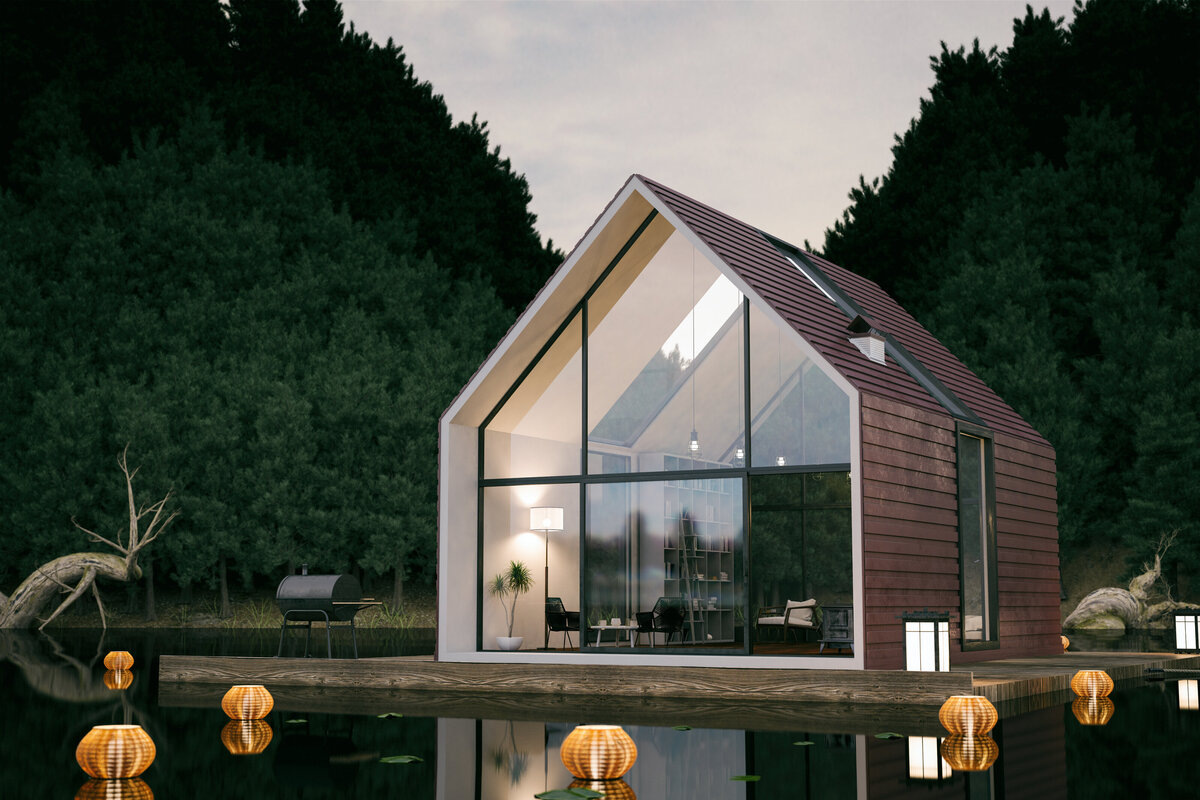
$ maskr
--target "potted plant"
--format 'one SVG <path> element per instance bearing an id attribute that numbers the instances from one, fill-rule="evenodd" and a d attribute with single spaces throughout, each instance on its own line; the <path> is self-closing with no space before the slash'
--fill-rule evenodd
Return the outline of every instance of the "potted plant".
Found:
<path id="1" fill-rule="evenodd" d="M 493 577 L 487 586 L 490 594 L 499 598 L 505 610 L 508 636 L 497 636 L 497 644 L 501 650 L 519 650 L 523 642 L 523 637 L 513 637 L 513 630 L 515 619 L 515 607 L 519 596 L 529 591 L 533 584 L 533 580 L 530 570 L 523 562 L 511 561 L 507 569 Z"/>

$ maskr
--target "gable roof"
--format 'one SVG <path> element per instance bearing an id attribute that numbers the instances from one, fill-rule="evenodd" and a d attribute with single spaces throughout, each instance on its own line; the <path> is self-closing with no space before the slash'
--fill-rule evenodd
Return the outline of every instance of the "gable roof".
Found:
<path id="1" fill-rule="evenodd" d="M 1037 431 L 874 282 L 791 245 L 648 178 L 636 174 L 633 179 L 640 182 L 811 345 L 858 390 L 927 410 L 950 414 L 969 422 L 981 422 L 992 430 L 1047 444 Z M 858 314 L 888 339 L 888 360 L 884 365 L 868 360 L 850 340 L 849 325 Z M 817 284 L 826 283 L 829 295 Z"/>

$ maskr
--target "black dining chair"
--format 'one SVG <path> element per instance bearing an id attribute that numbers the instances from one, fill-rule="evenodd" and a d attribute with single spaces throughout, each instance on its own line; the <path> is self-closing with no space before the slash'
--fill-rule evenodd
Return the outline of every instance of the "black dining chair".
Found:
<path id="1" fill-rule="evenodd" d="M 640 639 L 641 634 L 645 633 L 650 636 L 651 647 L 654 647 L 654 633 L 665 633 L 666 643 L 670 644 L 672 637 L 679 633 L 681 644 L 687 633 L 685 626 L 685 616 L 683 608 L 683 599 L 679 597 L 659 597 L 652 610 L 648 612 L 637 612 L 635 616 L 638 625 L 635 636 L 635 643 Z"/>
<path id="2" fill-rule="evenodd" d="M 580 632 L 580 613 L 576 611 L 567 611 L 561 599 L 557 597 L 548 597 L 545 602 L 545 610 L 547 633 L 547 644 L 549 634 L 553 632 L 560 632 L 564 634 L 564 643 L 569 647 L 575 647 L 571 642 L 570 631 Z"/>

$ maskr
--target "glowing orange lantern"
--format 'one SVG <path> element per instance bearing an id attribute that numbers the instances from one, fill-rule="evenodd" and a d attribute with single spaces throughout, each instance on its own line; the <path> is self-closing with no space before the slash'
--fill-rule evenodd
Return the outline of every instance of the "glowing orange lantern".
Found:
<path id="1" fill-rule="evenodd" d="M 1075 693 L 1081 697 L 1104 697 L 1110 694 L 1114 687 L 1114 683 L 1109 675 L 1104 670 L 1080 670 L 1072 678 L 1070 684 Z"/>
<path id="2" fill-rule="evenodd" d="M 974 735 L 951 734 L 943 742 L 940 749 L 941 755 L 954 771 L 967 772 L 979 772 L 989 770 L 998 757 L 999 747 L 988 734 Z"/>
<path id="3" fill-rule="evenodd" d="M 130 653 L 126 651 L 111 651 L 104 658 L 103 663 L 107 670 L 127 670 L 131 669 L 134 663 L 134 659 Z"/>
<path id="4" fill-rule="evenodd" d="M 224 727 L 221 733 L 222 742 L 230 753 L 236 755 L 254 755 L 262 753 L 273 739 L 273 731 L 269 723 L 262 719 L 253 720 L 230 720 Z"/>
<path id="5" fill-rule="evenodd" d="M 76 759 L 83 770 L 93 778 L 116 779 L 137 777 L 153 763 L 156 753 L 156 748 L 150 736 L 138 725 L 100 725 L 92 728 L 81 740 L 76 751 Z"/>
<path id="6" fill-rule="evenodd" d="M 563 763 L 575 778 L 593 780 L 610 780 L 622 777 L 635 763 L 637 756 L 636 745 L 625 731 L 618 725 L 579 725 L 569 734 L 562 744 L 560 754 Z"/>
<path id="7" fill-rule="evenodd" d="M 262 719 L 273 709 L 273 697 L 263 685 L 235 685 L 228 690 L 221 702 L 222 708 L 227 715 L 233 719 L 242 720 Z"/>
<path id="8" fill-rule="evenodd" d="M 86 782 L 79 790 L 75 796 L 75 800 L 153 800 L 154 796 L 152 790 L 141 777 L 115 780 L 92 779 Z"/>
<path id="9" fill-rule="evenodd" d="M 116 691 L 121 691 L 129 688 L 133 681 L 133 673 L 128 670 L 107 670 L 103 677 L 103 683 L 108 689 Z"/>
<path id="10" fill-rule="evenodd" d="M 1064 635 L 1060 635 L 1063 650 L 1064 654 L 1068 650 L 1070 643 L 1069 638 Z"/>
<path id="11" fill-rule="evenodd" d="M 1115 711 L 1115 706 L 1111 698 L 1104 696 L 1090 696 L 1086 697 L 1077 697 L 1072 704 L 1072 712 L 1081 725 L 1106 725 L 1111 719 Z"/>
<path id="12" fill-rule="evenodd" d="M 997 710 L 987 698 L 980 695 L 957 695 L 949 697 L 939 710 L 939 719 L 943 726 L 952 734 L 983 734 L 989 732 L 995 725 L 998 719 Z"/>

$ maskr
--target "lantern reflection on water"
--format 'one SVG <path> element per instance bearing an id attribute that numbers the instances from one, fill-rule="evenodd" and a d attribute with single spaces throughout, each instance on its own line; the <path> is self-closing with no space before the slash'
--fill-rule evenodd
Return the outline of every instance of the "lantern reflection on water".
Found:
<path id="1" fill-rule="evenodd" d="M 273 739 L 273 731 L 269 723 L 261 719 L 253 720 L 231 720 L 223 727 L 221 734 L 222 742 L 230 753 L 236 755 L 253 755 L 262 753 Z"/>
<path id="2" fill-rule="evenodd" d="M 569 789 L 583 788 L 602 793 L 605 800 L 636 800 L 636 795 L 632 789 L 625 781 L 620 779 L 608 780 L 591 780 L 577 779 L 570 784 Z"/>
<path id="3" fill-rule="evenodd" d="M 92 728 L 81 740 L 76 751 L 76 759 L 83 770 L 93 778 L 115 779 L 136 777 L 146 770 L 154 760 L 156 753 L 155 745 L 149 735 L 138 725 L 100 725 Z"/>
<path id="4" fill-rule="evenodd" d="M 998 757 L 999 748 L 990 735 L 984 734 L 973 735 L 951 734 L 942 744 L 940 750 L 942 756 L 954 771 L 979 772 L 989 770 Z"/>
<path id="5" fill-rule="evenodd" d="M 636 745 L 625 731 L 618 725 L 579 725 L 567 736 L 561 747 L 560 754 L 562 762 L 575 778 L 594 780 L 610 780 L 622 777 L 635 763 L 637 756 Z"/>
<path id="6" fill-rule="evenodd" d="M 130 687 L 133 681 L 133 673 L 129 670 L 113 670 L 111 669 L 106 671 L 103 677 L 104 684 L 108 689 L 116 691 L 122 691 Z"/>
<path id="7" fill-rule="evenodd" d="M 153 800 L 154 794 L 145 781 L 140 778 L 128 778 L 115 780 L 93 779 L 86 782 L 78 791 L 75 796 L 75 800 Z"/>
<path id="8" fill-rule="evenodd" d="M 1072 712 L 1081 725 L 1106 725 L 1111 719 L 1115 711 L 1115 705 L 1111 698 L 1104 696 L 1089 696 L 1085 697 L 1077 697 L 1072 704 Z"/>

